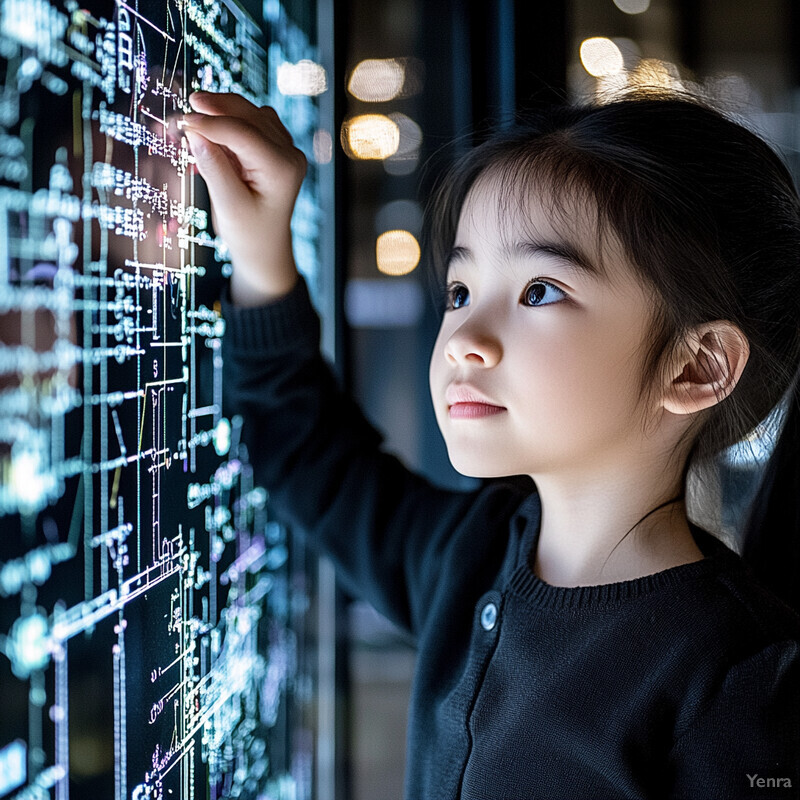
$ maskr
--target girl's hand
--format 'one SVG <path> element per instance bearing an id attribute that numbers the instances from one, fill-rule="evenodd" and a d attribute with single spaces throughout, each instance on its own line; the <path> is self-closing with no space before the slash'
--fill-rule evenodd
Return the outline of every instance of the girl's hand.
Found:
<path id="1" fill-rule="evenodd" d="M 231 294 L 234 304 L 246 306 L 259 305 L 286 294 L 296 283 L 297 273 L 293 258 L 290 225 L 294 204 L 306 171 L 307 162 L 303 153 L 293 145 L 292 138 L 271 107 L 257 107 L 239 95 L 196 92 L 188 98 L 192 107 L 198 113 L 185 116 L 183 127 L 200 173 L 208 186 L 216 231 L 228 245 L 233 263 Z"/>

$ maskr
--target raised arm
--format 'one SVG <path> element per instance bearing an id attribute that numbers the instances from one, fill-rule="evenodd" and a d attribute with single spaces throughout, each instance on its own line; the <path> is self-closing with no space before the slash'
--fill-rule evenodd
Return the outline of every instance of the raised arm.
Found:
<path id="1" fill-rule="evenodd" d="M 459 494 L 434 487 L 381 449 L 382 438 L 342 390 L 319 351 L 319 321 L 292 260 L 289 222 L 306 163 L 271 109 L 257 109 L 240 97 L 192 95 L 193 107 L 204 114 L 185 127 L 212 200 L 216 230 L 228 243 L 234 263 L 230 297 L 223 307 L 227 328 L 224 340 L 225 388 L 227 399 L 244 420 L 243 434 L 258 481 L 269 489 L 272 506 L 283 521 L 303 530 L 333 558 L 347 586 L 401 626 L 417 632 L 423 624 L 436 592 L 455 591 L 445 567 L 478 527 L 482 538 L 468 541 L 467 554 L 457 557 L 459 580 L 471 581 L 480 592 L 478 575 L 491 563 L 486 547 L 502 553 L 502 537 L 490 536 L 489 526 L 509 517 L 520 501 L 508 489 Z"/>

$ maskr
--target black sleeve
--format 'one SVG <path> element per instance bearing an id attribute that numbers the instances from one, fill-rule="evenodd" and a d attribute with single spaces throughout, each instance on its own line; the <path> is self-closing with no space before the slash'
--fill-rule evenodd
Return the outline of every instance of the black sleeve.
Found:
<path id="1" fill-rule="evenodd" d="M 455 492 L 438 488 L 407 469 L 397 458 L 380 450 L 382 436 L 367 422 L 353 400 L 340 390 L 336 379 L 319 350 L 320 323 L 301 278 L 289 295 L 260 308 L 238 308 L 224 300 L 224 389 L 229 409 L 243 417 L 243 434 L 257 482 L 267 488 L 273 510 L 282 522 L 302 529 L 314 543 L 331 556 L 346 587 L 404 629 L 418 632 L 449 536 L 475 504 L 479 492 Z"/>

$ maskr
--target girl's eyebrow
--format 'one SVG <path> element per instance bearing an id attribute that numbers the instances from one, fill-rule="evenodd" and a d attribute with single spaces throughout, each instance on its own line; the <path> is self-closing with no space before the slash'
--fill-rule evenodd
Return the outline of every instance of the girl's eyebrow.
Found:
<path id="1" fill-rule="evenodd" d="M 508 256 L 525 257 L 547 255 L 557 258 L 581 273 L 596 277 L 600 277 L 605 274 L 602 268 L 590 259 L 577 247 L 570 243 L 562 241 L 542 241 L 530 239 L 518 241 L 503 249 Z M 448 267 L 458 263 L 463 263 L 472 260 L 473 255 L 469 248 L 461 246 L 456 246 L 451 249 L 447 262 Z"/>
<path id="2" fill-rule="evenodd" d="M 553 256 L 565 262 L 579 271 L 596 278 L 604 275 L 603 269 L 586 256 L 579 248 L 571 243 L 559 240 L 551 241 L 543 241 L 528 239 L 515 242 L 506 249 L 510 255 L 532 257 L 530 256 L 547 255 Z"/>
<path id="3" fill-rule="evenodd" d="M 468 248 L 460 246 L 453 246 L 450 251 L 446 263 L 448 267 L 456 263 L 462 263 L 470 260 L 472 255 L 470 250 Z"/>

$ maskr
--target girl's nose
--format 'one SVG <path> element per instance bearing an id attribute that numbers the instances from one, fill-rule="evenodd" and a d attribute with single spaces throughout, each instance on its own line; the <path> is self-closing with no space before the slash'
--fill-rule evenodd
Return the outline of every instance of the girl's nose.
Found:
<path id="1" fill-rule="evenodd" d="M 496 365 L 502 357 L 502 348 L 497 338 L 489 333 L 477 330 L 468 325 L 463 325 L 452 333 L 446 344 L 444 352 L 447 360 L 453 365 L 464 363 L 477 367 L 484 367 L 488 368 Z"/>

